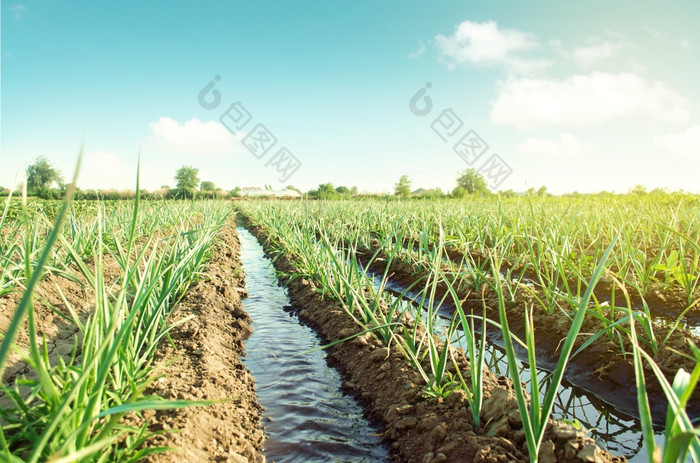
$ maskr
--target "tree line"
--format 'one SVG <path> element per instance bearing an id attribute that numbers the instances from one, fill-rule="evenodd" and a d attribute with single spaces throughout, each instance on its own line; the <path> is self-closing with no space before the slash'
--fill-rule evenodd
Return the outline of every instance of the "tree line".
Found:
<path id="1" fill-rule="evenodd" d="M 213 181 L 200 181 L 198 168 L 190 166 L 184 166 L 176 171 L 174 178 L 176 184 L 176 188 L 171 188 L 167 185 L 163 185 L 159 190 L 152 192 L 141 190 L 141 197 L 193 199 L 198 197 L 205 198 L 214 198 L 226 196 L 231 193 L 216 187 Z M 67 185 L 64 180 L 63 174 L 44 157 L 40 155 L 26 170 L 26 191 L 28 195 L 38 197 L 42 199 L 59 199 L 65 195 Z M 129 199 L 135 196 L 135 192 L 131 191 L 103 190 L 83 190 L 77 189 L 75 193 L 75 199 Z M 10 190 L 0 187 L 0 194 L 8 194 Z"/>
<path id="2" fill-rule="evenodd" d="M 411 190 L 411 181 L 408 175 L 402 175 L 394 186 L 393 196 L 400 198 L 431 199 L 452 198 L 464 198 L 472 196 L 487 196 L 495 194 L 502 196 L 551 196 L 544 185 L 538 189 L 530 188 L 522 193 L 508 190 L 495 193 L 489 190 L 485 178 L 474 169 L 467 169 L 458 175 L 455 186 L 451 191 L 443 192 L 441 188 Z M 212 181 L 200 180 L 198 168 L 191 166 L 182 166 L 174 174 L 175 188 L 163 184 L 159 190 L 149 192 L 145 190 L 141 190 L 141 197 L 148 198 L 181 199 L 240 197 L 242 193 L 239 187 L 227 191 L 217 187 Z M 61 172 L 57 169 L 44 157 L 40 156 L 26 170 L 26 186 L 28 195 L 46 199 L 58 199 L 64 196 L 67 186 Z M 357 187 L 335 186 L 331 182 L 322 184 L 306 193 L 307 198 L 330 200 L 351 198 L 365 195 L 359 195 Z M 77 189 L 75 199 L 129 199 L 135 196 L 134 191 L 99 190 L 81 190 Z M 636 185 L 627 192 L 634 196 L 650 195 L 687 194 L 683 191 L 671 193 L 666 189 L 656 188 L 649 191 L 642 185 Z M 9 190 L 0 186 L 0 196 L 9 194 Z M 285 188 L 303 194 L 301 190 L 290 185 Z M 562 196 L 583 196 L 577 192 L 573 192 Z M 604 191 L 596 194 L 605 196 L 615 194 Z M 266 190 L 272 190 L 271 186 L 266 186 Z M 367 196 L 378 196 L 374 194 Z"/>

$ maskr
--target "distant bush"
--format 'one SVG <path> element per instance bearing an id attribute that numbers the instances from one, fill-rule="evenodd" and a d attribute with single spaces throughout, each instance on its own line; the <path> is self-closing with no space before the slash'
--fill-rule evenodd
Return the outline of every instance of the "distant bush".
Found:
<path id="1" fill-rule="evenodd" d="M 416 199 L 430 200 L 441 199 L 445 198 L 446 196 L 440 188 L 436 188 L 434 189 L 430 189 L 420 190 L 413 193 L 412 197 Z"/>
<path id="2" fill-rule="evenodd" d="M 41 186 L 34 189 L 33 193 L 36 197 L 47 200 L 54 200 L 62 198 L 64 194 L 64 190 L 55 188 L 51 188 L 43 186 Z"/>

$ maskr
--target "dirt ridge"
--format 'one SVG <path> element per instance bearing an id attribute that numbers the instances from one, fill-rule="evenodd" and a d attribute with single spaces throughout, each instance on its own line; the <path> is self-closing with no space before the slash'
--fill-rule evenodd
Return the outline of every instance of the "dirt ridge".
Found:
<path id="1" fill-rule="evenodd" d="M 251 319 L 243 309 L 241 299 L 247 294 L 239 254 L 240 245 L 233 224 L 223 229 L 205 271 L 205 278 L 190 289 L 175 311 L 172 321 L 181 320 L 189 316 L 195 317 L 170 331 L 175 346 L 174 350 L 165 339 L 158 353 L 157 363 L 163 376 L 146 392 L 170 399 L 211 400 L 218 401 L 208 406 L 146 412 L 143 419 L 150 421 L 149 431 L 181 430 L 159 435 L 151 439 L 149 446 L 172 446 L 178 451 L 153 455 L 148 458 L 149 462 L 200 462 L 210 461 L 243 463 L 247 462 L 264 463 L 266 459 L 263 454 L 264 431 L 262 424 L 262 407 L 258 404 L 255 392 L 255 380 L 241 360 L 244 353 L 244 341 L 252 331 L 250 327 Z"/>
<path id="2" fill-rule="evenodd" d="M 636 390 L 633 367 L 630 356 L 623 356 L 617 344 L 603 337 L 569 362 L 564 378 L 587 390 L 627 414 L 637 416 Z M 536 342 L 539 364 L 553 369 L 559 354 L 551 354 L 558 351 L 561 340 L 566 337 L 570 322 L 559 314 L 548 314 L 540 310 L 534 312 Z M 676 355 L 676 351 L 690 350 L 685 345 L 687 339 L 697 340 L 693 337 L 687 338 L 687 334 L 677 330 L 671 336 L 666 346 L 661 346 L 656 360 L 667 378 L 671 381 L 680 367 L 691 372 L 693 364 L 689 359 Z M 662 389 L 649 366 L 645 364 L 645 374 L 651 409 L 656 422 L 663 423 L 668 403 Z M 532 297 L 519 290 L 517 308 L 506 308 L 511 331 L 524 340 L 524 306 L 532 303 Z M 395 261 L 390 266 L 391 279 L 407 286 L 417 277 L 425 276 L 426 272 L 415 266 Z M 457 289 L 457 293 L 461 300 L 464 308 L 480 315 L 483 309 L 481 296 Z M 493 291 L 487 288 L 485 301 L 487 317 L 498 322 L 500 318 L 497 309 L 498 303 Z M 365 264 L 378 249 L 358 249 L 358 258 Z M 689 401 L 688 412 L 691 417 L 700 416 L 700 400 Z M 586 320 L 581 332 L 595 333 L 601 328 L 591 320 Z M 437 292 L 439 298 L 448 290 L 441 282 Z M 369 267 L 375 271 L 384 272 L 383 266 L 375 263 Z M 663 338 L 665 329 L 657 326 L 657 337 Z M 576 343 L 575 349 L 581 346 L 584 341 L 582 337 Z M 387 257 L 380 249 L 378 257 Z M 700 392 L 696 391 L 693 398 L 700 397 Z"/>
<path id="3" fill-rule="evenodd" d="M 385 348 L 381 342 L 366 334 L 351 341 L 339 344 L 329 349 L 330 356 L 334 359 L 345 380 L 343 388 L 357 397 L 367 410 L 370 417 L 383 424 L 383 439 L 390 445 L 393 461 L 422 463 L 464 461 L 487 462 L 528 461 L 525 439 L 510 380 L 489 373 L 485 378 L 486 389 L 490 392 L 484 401 L 481 430 L 474 428 L 464 392 L 454 393 L 445 398 L 423 398 L 422 379 L 397 350 Z M 359 328 L 346 313 L 340 304 L 323 299 L 315 289 L 314 283 L 305 279 L 293 279 L 283 276 L 279 279 L 286 283 L 293 306 L 297 308 L 300 320 L 311 326 L 326 341 L 335 341 L 359 332 Z M 602 462 L 625 461 L 624 457 L 615 457 L 598 447 L 590 437 L 566 424 L 553 421 L 548 428 L 540 454 L 540 462 Z M 242 221 L 263 246 L 269 254 L 273 254 L 265 230 L 250 222 L 245 216 Z M 295 273 L 297 267 L 284 255 L 274 258 L 274 265 L 282 273 L 288 275 Z M 460 363 L 468 364 L 462 352 Z"/>

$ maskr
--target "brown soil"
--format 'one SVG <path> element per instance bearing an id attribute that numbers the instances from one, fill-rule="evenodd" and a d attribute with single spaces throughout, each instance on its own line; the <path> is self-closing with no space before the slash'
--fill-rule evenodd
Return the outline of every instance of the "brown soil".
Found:
<path id="1" fill-rule="evenodd" d="M 155 446 L 171 446 L 178 451 L 150 456 L 149 462 L 195 462 L 200 461 L 265 462 L 262 450 L 264 437 L 261 408 L 256 401 L 254 379 L 241 360 L 244 348 L 243 340 L 251 334 L 250 319 L 242 308 L 241 297 L 246 295 L 244 279 L 239 260 L 239 243 L 234 228 L 229 226 L 224 229 L 206 269 L 205 278 L 189 291 L 175 312 L 173 322 L 191 316 L 195 317 L 171 331 L 175 349 L 165 340 L 156 360 L 162 376 L 147 393 L 158 395 L 168 399 L 212 400 L 221 401 L 208 406 L 150 412 L 144 415 L 151 422 L 150 431 L 177 429 L 181 431 L 155 437 L 149 444 Z"/>
<path id="2" fill-rule="evenodd" d="M 465 395 L 461 392 L 452 393 L 445 399 L 424 397 L 423 390 L 424 383 L 420 376 L 397 350 L 386 348 L 378 339 L 366 334 L 353 340 L 339 344 L 328 350 L 344 377 L 344 388 L 362 402 L 371 417 L 383 425 L 383 438 L 391 448 L 394 461 L 422 463 L 464 461 L 489 462 L 528 461 L 525 439 L 510 380 L 486 372 L 484 382 L 486 391 L 480 429 L 474 426 Z M 313 282 L 305 279 L 286 280 L 292 304 L 298 309 L 299 319 L 313 327 L 325 341 L 335 341 L 359 332 L 359 328 L 340 304 L 322 299 Z M 568 425 L 551 421 L 540 452 L 540 462 L 595 462 L 626 461 L 621 457 L 615 457 L 596 446 L 592 439 Z M 275 257 L 274 264 L 280 272 L 288 276 L 297 272 L 295 264 L 284 255 Z M 265 231 L 247 222 L 248 227 L 269 252 L 273 252 L 267 244 Z M 455 350 L 462 371 L 469 375 L 469 364 L 463 352 Z"/>
<path id="3" fill-rule="evenodd" d="M 652 316 L 664 317 L 675 320 L 688 308 L 689 304 L 685 292 L 678 288 L 664 288 L 662 284 L 653 282 L 649 284 L 645 300 Z M 599 300 L 609 300 L 614 290 L 618 298 L 622 298 L 621 291 L 615 283 L 604 277 L 596 286 L 594 293 Z M 530 280 L 537 281 L 536 272 L 531 268 L 524 269 L 522 265 L 512 265 L 504 262 L 501 269 L 505 271 L 509 265 L 516 274 L 522 274 Z M 700 325 L 700 304 L 685 313 L 684 318 L 690 325 L 695 326 Z M 445 250 L 448 258 L 456 262 L 461 262 L 466 257 L 463 251 L 449 245 Z M 627 287 L 632 307 L 642 307 L 644 302 L 635 288 Z M 488 262 L 488 256 L 473 252 L 470 257 L 480 265 Z M 574 280 L 567 283 L 572 287 L 577 286 Z"/>
<path id="4" fill-rule="evenodd" d="M 576 357 L 570 360 L 565 376 L 570 382 L 595 394 L 604 401 L 612 404 L 622 411 L 631 415 L 637 415 L 636 389 L 634 371 L 630 356 L 621 355 L 620 345 L 603 336 Z M 566 338 L 571 320 L 559 313 L 550 314 L 542 310 L 535 310 L 533 317 L 536 338 L 538 365 L 552 369 L 556 364 L 562 340 Z M 660 347 L 655 359 L 668 379 L 672 381 L 679 367 L 691 372 L 694 366 L 693 360 L 680 356 L 677 351 L 690 353 L 688 341 L 698 342 L 696 337 L 684 330 L 677 330 L 670 337 L 666 345 Z M 464 310 L 481 314 L 485 303 L 487 317 L 499 322 L 497 296 L 488 288 L 484 298 L 466 290 L 457 290 Z M 530 293 L 520 290 L 516 295 L 516 305 L 506 307 L 510 330 L 524 340 L 525 310 L 532 306 L 538 307 Z M 650 368 L 645 364 L 645 374 L 651 409 L 656 421 L 661 423 L 665 418 L 667 403 L 664 393 Z M 390 268 L 391 278 L 403 285 L 408 285 L 426 273 L 416 266 L 395 261 Z M 700 391 L 696 391 L 693 397 L 697 399 L 689 402 L 688 411 L 691 416 L 700 416 Z M 582 328 L 581 333 L 597 333 L 601 328 L 598 322 L 588 319 Z M 661 341 L 669 330 L 664 327 L 655 327 L 655 336 Z M 359 256 L 365 263 L 376 249 L 361 251 Z M 372 266 L 374 270 L 384 272 L 383 262 Z M 574 351 L 587 339 L 582 335 L 577 341 Z M 437 290 L 440 297 L 447 289 L 442 286 Z M 631 352 L 630 344 L 625 342 L 626 349 Z"/>
<path id="5" fill-rule="evenodd" d="M 242 340 L 250 334 L 250 319 L 242 309 L 241 299 L 246 293 L 238 255 L 239 244 L 233 227 L 226 227 L 222 233 L 208 264 L 203 279 L 190 289 L 172 315 L 172 322 L 191 316 L 195 317 L 170 331 L 175 347 L 165 340 L 159 348 L 156 367 L 162 376 L 145 393 L 171 399 L 213 400 L 218 402 L 208 406 L 192 407 L 177 410 L 144 412 L 142 417 L 131 415 L 124 419 L 129 423 L 149 421 L 151 431 L 181 430 L 177 432 L 166 432 L 151 439 L 150 445 L 176 447 L 176 452 L 152 455 L 148 460 L 161 462 L 202 461 L 263 462 L 262 445 L 264 437 L 261 408 L 256 401 L 254 380 L 241 361 L 244 346 Z M 35 294 L 35 318 L 39 338 L 46 335 L 50 358 L 54 363 L 58 356 L 70 358 L 79 331 L 73 322 L 57 313 L 69 314 L 61 293 L 84 321 L 90 312 L 95 295 L 85 280 L 77 277 L 80 283 L 55 275 L 47 275 L 40 284 Z M 36 378 L 35 373 L 13 351 L 2 379 L 4 384 L 13 384 L 18 377 Z M 5 332 L 21 296 L 18 291 L 0 298 L 0 332 Z M 105 284 L 115 285 L 120 274 L 118 265 L 105 254 Z M 16 345 L 26 352 L 29 341 L 25 323 Z M 0 392 L 0 406 L 11 404 Z M 80 361 L 79 349 L 76 362 Z"/>
<path id="6" fill-rule="evenodd" d="M 90 311 L 94 293 L 83 278 L 75 272 L 73 276 L 80 283 L 52 274 L 46 274 L 34 292 L 34 316 L 38 340 L 46 337 L 50 360 L 53 366 L 59 355 L 66 359 L 70 358 L 79 330 L 70 318 L 68 309 L 63 297 L 75 311 L 80 319 L 84 321 Z M 17 352 L 11 351 L 7 366 L 2 377 L 3 384 L 12 384 L 17 377 L 24 376 L 31 379 L 37 379 L 35 372 L 29 368 Z M 8 327 L 22 296 L 22 292 L 13 292 L 0 299 L 0 332 L 5 333 Z M 18 349 L 28 353 L 29 339 L 26 318 L 15 342 Z M 4 401 L 0 392 L 0 404 L 8 405 Z M 80 355 L 79 349 L 75 354 Z M 106 279 L 106 283 L 113 281 Z"/>
<path id="7" fill-rule="evenodd" d="M 33 295 L 35 324 L 39 342 L 45 336 L 51 364 L 55 366 L 58 356 L 69 360 L 80 332 L 70 316 L 69 305 L 83 323 L 93 310 L 94 292 L 88 282 L 76 267 L 72 267 L 55 273 L 47 272 L 37 286 Z M 2 376 L 3 384 L 13 384 L 15 379 L 22 376 L 32 379 L 37 379 L 35 372 L 29 368 L 18 353 L 14 350 L 10 353 L 7 366 Z M 23 294 L 22 288 L 18 288 L 0 298 L 0 333 L 5 333 Z M 109 253 L 103 256 L 103 267 L 104 283 L 107 288 L 118 292 L 121 273 L 120 266 Z M 15 343 L 16 347 L 23 352 L 29 352 L 29 335 L 27 329 L 26 317 Z M 88 268 L 94 269 L 94 260 L 85 261 Z M 78 362 L 81 354 L 79 345 L 75 355 Z M 3 404 L 3 395 L 0 391 L 0 404 Z"/>

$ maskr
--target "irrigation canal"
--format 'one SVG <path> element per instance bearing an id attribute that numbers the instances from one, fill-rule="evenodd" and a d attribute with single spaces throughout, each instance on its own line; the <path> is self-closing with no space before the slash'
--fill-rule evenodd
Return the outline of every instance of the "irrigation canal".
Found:
<path id="1" fill-rule="evenodd" d="M 301 324 L 296 316 L 283 309 L 291 304 L 286 290 L 279 285 L 274 267 L 255 237 L 244 228 L 238 226 L 237 230 L 241 243 L 241 260 L 245 271 L 249 297 L 243 301 L 244 308 L 252 318 L 253 333 L 246 342 L 246 365 L 256 379 L 259 400 L 264 409 L 266 432 L 265 454 L 268 460 L 280 463 L 313 461 L 344 462 L 380 462 L 389 460 L 389 453 L 378 437 L 379 429 L 364 418 L 362 407 L 351 397 L 341 393 L 341 377 L 337 370 L 327 364 L 325 351 L 320 350 L 301 355 L 320 346 L 320 340 L 311 328 Z M 631 462 L 648 461 L 642 449 L 642 439 L 637 420 L 617 410 L 588 392 L 565 381 L 560 388 L 553 415 L 557 418 L 579 423 L 587 429 L 599 445 L 615 454 L 625 455 Z M 504 352 L 496 339 L 488 341 L 486 364 L 490 370 L 507 376 L 507 365 Z M 405 289 L 393 282 L 387 288 L 396 296 Z M 525 363 L 519 362 L 523 381 L 530 381 Z M 545 376 L 548 371 L 540 370 L 537 376 Z"/>
<path id="2" fill-rule="evenodd" d="M 325 350 L 298 355 L 321 346 L 319 339 L 312 329 L 299 323 L 298 318 L 282 309 L 290 304 L 286 290 L 279 285 L 273 265 L 254 236 L 241 226 L 237 230 L 241 243 L 241 260 L 244 268 L 249 295 L 242 305 L 252 319 L 253 333 L 246 342 L 246 365 L 256 379 L 259 402 L 264 408 L 264 421 L 266 430 L 265 453 L 267 460 L 278 463 L 291 462 L 387 462 L 390 454 L 380 441 L 379 430 L 364 417 L 362 407 L 351 397 L 341 392 L 341 378 L 339 372 L 327 364 Z"/>

